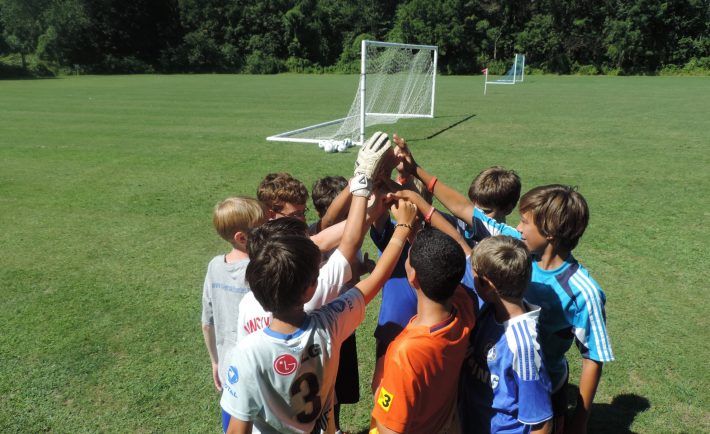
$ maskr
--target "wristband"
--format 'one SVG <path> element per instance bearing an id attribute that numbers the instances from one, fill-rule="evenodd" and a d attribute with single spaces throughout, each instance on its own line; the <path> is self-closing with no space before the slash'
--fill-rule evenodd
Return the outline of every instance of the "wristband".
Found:
<path id="1" fill-rule="evenodd" d="M 424 221 L 428 224 L 432 223 L 431 222 L 431 219 L 433 214 L 436 210 L 437 209 L 433 206 L 431 206 L 430 209 L 424 217 Z"/>
<path id="2" fill-rule="evenodd" d="M 413 227 L 411 224 L 401 223 L 397 223 L 395 226 L 395 230 L 398 227 L 404 227 L 410 229 L 410 230 L 414 228 Z"/>
<path id="3" fill-rule="evenodd" d="M 438 180 L 439 179 L 435 176 L 433 176 L 430 180 L 427 186 L 427 190 L 431 193 L 433 193 L 434 188 Z"/>

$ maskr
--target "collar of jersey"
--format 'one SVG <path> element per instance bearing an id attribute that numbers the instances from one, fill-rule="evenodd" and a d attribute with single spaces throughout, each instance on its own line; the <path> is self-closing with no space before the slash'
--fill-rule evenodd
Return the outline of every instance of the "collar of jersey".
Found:
<path id="1" fill-rule="evenodd" d="M 449 317 L 443 321 L 430 327 L 430 333 L 433 333 L 437 331 L 442 329 L 452 323 L 455 319 L 457 314 L 457 310 L 456 307 L 452 307 L 452 309 Z"/>
<path id="2" fill-rule="evenodd" d="M 548 275 L 552 276 L 558 274 L 576 262 L 576 261 L 571 252 L 564 261 L 562 265 L 556 269 L 546 270 L 543 269 L 537 265 L 537 261 L 533 261 L 533 266 L 536 271 L 544 275 Z"/>
<path id="3" fill-rule="evenodd" d="M 264 328 L 263 331 L 269 336 L 287 341 L 298 337 L 304 333 L 308 326 L 310 321 L 310 316 L 307 315 L 300 327 L 297 330 L 290 334 L 286 334 L 274 331 L 268 327 Z"/>

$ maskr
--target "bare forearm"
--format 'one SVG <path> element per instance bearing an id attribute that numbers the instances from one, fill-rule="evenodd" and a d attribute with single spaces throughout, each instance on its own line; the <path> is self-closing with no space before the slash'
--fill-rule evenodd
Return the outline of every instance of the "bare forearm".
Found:
<path id="1" fill-rule="evenodd" d="M 603 363 L 588 359 L 582 359 L 582 367 L 579 385 L 579 393 L 577 399 L 577 406 L 569 425 L 573 432 L 586 433 L 587 424 L 596 392 L 602 373 Z"/>
<path id="2" fill-rule="evenodd" d="M 434 212 L 431 216 L 431 225 L 435 228 L 443 232 L 448 235 L 458 243 L 462 248 L 466 256 L 470 255 L 472 251 L 470 247 L 466 242 L 462 235 L 451 224 L 451 223 L 438 212 L 434 211 Z"/>
<path id="3" fill-rule="evenodd" d="M 352 200 L 341 242 L 338 248 L 348 262 L 352 265 L 358 250 L 362 242 L 366 228 L 364 221 L 367 205 L 367 197 L 355 196 Z"/>
<path id="4" fill-rule="evenodd" d="M 437 179 L 432 191 L 436 198 L 448 209 L 456 216 L 472 225 L 473 204 L 463 195 L 450 187 L 441 181 Z M 420 166 L 416 167 L 416 175 L 428 188 L 434 177 Z"/>
<path id="5" fill-rule="evenodd" d="M 411 230 L 402 226 L 397 226 L 390 240 L 377 263 L 377 265 L 371 274 L 365 279 L 357 284 L 358 289 L 362 292 L 366 303 L 372 300 L 385 282 L 391 275 L 401 254 L 407 238 Z"/>
<path id="6" fill-rule="evenodd" d="M 329 252 L 338 246 L 342 239 L 346 221 L 343 221 L 332 226 L 310 237 L 312 241 L 316 244 L 321 252 Z"/>
<path id="7" fill-rule="evenodd" d="M 323 230 L 343 220 L 348 213 L 352 196 L 347 185 L 336 197 L 326 211 L 325 215 L 321 218 L 320 229 Z"/>
<path id="8" fill-rule="evenodd" d="M 202 324 L 202 329 L 204 341 L 206 346 L 212 363 L 214 364 L 218 364 L 218 355 L 216 345 L 216 337 L 214 331 L 214 327 L 206 324 Z"/>

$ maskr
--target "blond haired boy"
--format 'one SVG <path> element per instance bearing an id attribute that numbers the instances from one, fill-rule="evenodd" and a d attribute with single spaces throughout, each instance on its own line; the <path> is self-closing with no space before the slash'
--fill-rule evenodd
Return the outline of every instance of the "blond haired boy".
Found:
<path id="1" fill-rule="evenodd" d="M 221 363 L 227 351 L 237 344 L 237 335 L 236 323 L 240 301 L 249 290 L 245 278 L 245 272 L 249 261 L 246 249 L 248 231 L 266 222 L 266 210 L 261 202 L 252 198 L 242 197 L 230 197 L 220 202 L 215 206 L 213 214 L 213 224 L 218 234 L 232 246 L 228 253 L 215 256 L 209 263 L 203 286 L 202 303 L 202 316 L 201 320 L 204 339 L 211 361 L 213 383 L 220 393 L 225 380 L 225 374 Z"/>

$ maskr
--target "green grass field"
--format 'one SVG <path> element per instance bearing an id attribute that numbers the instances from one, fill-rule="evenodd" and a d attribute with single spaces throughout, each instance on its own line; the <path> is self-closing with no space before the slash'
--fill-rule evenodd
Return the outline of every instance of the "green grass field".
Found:
<path id="1" fill-rule="evenodd" d="M 199 328 L 201 287 L 209 258 L 228 249 L 211 228 L 211 208 L 219 199 L 236 194 L 254 195 L 259 180 L 268 172 L 289 171 L 309 185 L 321 175 L 350 174 L 356 153 L 324 154 L 314 145 L 265 142 L 265 136 L 345 115 L 355 91 L 356 76 L 281 75 L 273 76 L 196 75 L 88 77 L 0 82 L 0 319 L 0 432 L 219 432 L 218 398 L 211 383 L 209 361 Z M 592 432 L 622 433 L 710 432 L 709 308 L 710 252 L 710 83 L 709 77 L 620 77 L 528 76 L 522 85 L 491 87 L 484 98 L 481 77 L 439 77 L 436 119 L 404 121 L 384 129 L 407 137 L 420 164 L 463 192 L 475 174 L 490 164 L 515 168 L 523 179 L 523 190 L 545 183 L 577 184 L 591 206 L 591 223 L 575 253 L 606 291 L 608 328 L 617 361 L 605 366 L 590 424 Z M 355 433 L 367 427 L 372 400 L 367 395 L 374 351 L 371 336 L 379 303 L 374 302 L 358 335 L 363 399 L 359 405 L 344 409 L 344 428 Z M 572 383 L 579 377 L 579 357 L 571 354 Z"/>

